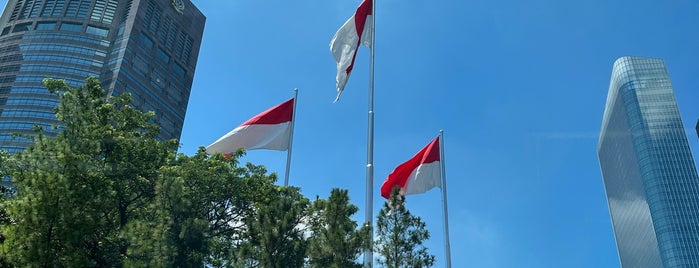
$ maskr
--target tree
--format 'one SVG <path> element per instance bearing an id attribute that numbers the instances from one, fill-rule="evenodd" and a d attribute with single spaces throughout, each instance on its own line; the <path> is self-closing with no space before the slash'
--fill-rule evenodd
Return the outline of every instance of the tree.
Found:
<path id="1" fill-rule="evenodd" d="M 33 145 L 11 156 L 0 151 L 0 177 L 11 176 L 15 187 L 9 200 L 0 194 L 0 267 L 150 267 L 178 266 L 189 267 L 302 267 L 309 261 L 318 267 L 353 267 L 360 247 L 367 244 L 368 229 L 356 230 L 357 224 L 349 219 L 358 209 L 349 203 L 347 191 L 333 190 L 328 201 L 318 200 L 311 209 L 311 202 L 301 194 L 299 188 L 275 186 L 276 174 L 268 174 L 264 167 L 251 164 L 239 165 L 238 159 L 245 152 L 239 151 L 229 158 L 219 154 L 209 156 L 202 147 L 194 156 L 176 155 L 177 140 L 161 141 L 157 139 L 158 127 L 152 123 L 153 112 L 143 113 L 131 106 L 131 95 L 107 96 L 96 79 L 88 78 L 84 86 L 75 88 L 67 86 L 63 80 L 44 79 L 45 86 L 61 101 L 55 111 L 59 123 L 55 137 L 44 133 L 48 130 L 37 126 L 34 134 L 26 137 L 33 141 Z M 314 233 L 319 236 L 310 242 L 309 237 Z"/>
<path id="2" fill-rule="evenodd" d="M 2 246 L 2 253 L 19 266 L 64 266 L 73 267 L 96 266 L 121 266 L 128 247 L 123 230 L 130 220 L 144 216 L 146 207 L 153 199 L 158 170 L 174 156 L 177 142 L 173 140 L 162 142 L 157 140 L 158 127 L 150 122 L 154 113 L 143 113 L 130 106 L 130 95 L 107 96 L 95 78 L 87 78 L 84 86 L 75 88 L 67 86 L 63 80 L 44 79 L 44 83 L 50 92 L 56 94 L 61 102 L 55 110 L 60 132 L 53 138 L 48 138 L 40 127 L 35 128 L 36 134 L 32 137 L 34 144 L 25 150 L 12 156 L 19 167 L 9 171 L 17 190 L 16 197 L 6 202 L 8 215 L 15 224 L 4 225 L 3 229 L 6 239 Z"/>
<path id="3" fill-rule="evenodd" d="M 308 245 L 307 237 L 309 200 L 299 193 L 299 188 L 293 187 L 280 187 L 261 192 L 268 197 L 264 201 L 256 203 L 254 207 L 255 212 L 254 216 L 246 219 L 246 235 L 238 246 L 238 267 L 285 268 L 303 267 Z"/>
<path id="4" fill-rule="evenodd" d="M 349 218 L 358 211 L 358 207 L 349 202 L 348 190 L 332 189 L 331 193 L 328 200 L 318 199 L 312 204 L 310 226 L 312 233 L 309 243 L 309 266 L 317 268 L 329 268 L 362 267 L 356 261 L 362 250 L 368 246 L 369 231 L 368 227 L 357 230 L 357 222 Z"/>
<path id="5" fill-rule="evenodd" d="M 267 171 L 264 167 L 248 164 L 239 168 L 237 159 L 244 154 L 240 151 L 227 159 L 220 155 L 208 156 L 203 146 L 194 156 L 179 155 L 173 163 L 161 169 L 156 188 L 156 198 L 149 208 L 150 216 L 134 222 L 129 229 L 130 244 L 128 265 L 132 266 L 203 267 L 208 264 L 217 267 L 234 265 L 236 245 L 245 234 L 244 221 L 255 216 L 253 205 L 269 197 L 259 194 L 272 191 L 276 175 L 266 175 Z"/>
<path id="6" fill-rule="evenodd" d="M 3 233 L 3 226 L 6 226 L 12 224 L 12 222 L 9 216 L 6 211 L 6 201 L 8 196 L 10 196 L 10 189 L 0 184 L 0 249 L 5 240 L 5 237 Z M 0 150 L 0 181 L 6 176 L 8 167 L 10 167 L 10 160 L 9 154 L 5 151 Z M 12 267 L 10 263 L 5 254 L 0 254 L 0 267 Z"/>
<path id="7" fill-rule="evenodd" d="M 431 267 L 434 263 L 435 257 L 429 253 L 427 248 L 422 243 L 429 238 L 429 233 L 424 222 L 418 217 L 412 215 L 405 207 L 405 198 L 399 192 L 399 188 L 395 187 L 392 192 L 390 199 L 385 203 L 377 218 L 377 235 L 376 250 L 382 258 L 378 258 L 378 263 L 388 268 L 409 268 Z"/>

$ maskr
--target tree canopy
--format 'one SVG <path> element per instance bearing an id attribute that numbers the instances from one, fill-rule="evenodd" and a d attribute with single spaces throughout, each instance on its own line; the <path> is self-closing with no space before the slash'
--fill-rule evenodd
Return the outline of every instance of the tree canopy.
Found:
<path id="1" fill-rule="evenodd" d="M 12 155 L 0 150 L 0 176 L 12 178 L 12 190 L 0 188 L 0 267 L 258 267 L 262 268 L 291 267 L 361 267 L 359 259 L 363 250 L 370 247 L 370 228 L 360 228 L 352 217 L 359 209 L 350 203 L 348 190 L 333 189 L 327 199 L 310 200 L 303 195 L 300 188 L 276 186 L 277 174 L 268 172 L 264 166 L 238 162 L 245 152 L 240 150 L 229 155 L 208 155 L 203 147 L 191 156 L 176 153 L 178 142 L 174 140 L 159 140 L 153 112 L 143 112 L 133 106 L 130 94 L 108 97 L 95 78 L 87 78 L 84 87 L 71 87 L 61 80 L 45 79 L 44 84 L 61 102 L 55 110 L 59 124 L 54 127 L 55 137 L 45 134 L 47 130 L 37 126 L 34 134 L 26 137 L 32 139 L 34 145 Z M 379 237 L 391 237 L 385 226 L 405 226 L 408 236 L 398 233 L 390 243 L 396 243 L 395 250 L 413 250 L 407 245 L 419 245 L 429 236 L 423 223 L 403 209 L 400 215 L 386 212 L 379 215 Z M 411 267 L 426 267 L 432 264 L 434 257 L 424 259 L 425 248 L 402 256 Z M 380 239 L 376 249 L 383 255 L 389 241 Z"/>
<path id="2" fill-rule="evenodd" d="M 390 198 L 386 201 L 377 218 L 377 232 L 376 251 L 382 257 L 378 259 L 378 263 L 388 268 L 412 268 L 431 267 L 434 263 L 435 257 L 429 253 L 427 248 L 423 244 L 430 236 L 425 223 L 418 217 L 411 214 L 405 207 L 405 197 L 399 194 L 399 187 L 395 187 L 392 192 Z"/>

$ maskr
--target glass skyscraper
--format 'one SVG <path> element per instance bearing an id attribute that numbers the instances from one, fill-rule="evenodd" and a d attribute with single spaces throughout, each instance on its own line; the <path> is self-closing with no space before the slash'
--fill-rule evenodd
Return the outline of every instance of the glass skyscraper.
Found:
<path id="1" fill-rule="evenodd" d="M 180 138 L 206 18 L 189 0 L 9 0 L 0 18 L 0 148 L 14 153 L 31 145 L 29 140 L 13 137 L 12 133 L 23 134 L 31 133 L 33 125 L 48 126 L 56 123 L 53 111 L 57 104 L 57 98 L 46 90 L 42 83 L 44 77 L 63 79 L 71 86 L 82 86 L 87 76 L 97 77 L 110 96 L 128 92 L 133 95 L 133 105 L 145 111 L 155 111 L 154 121 L 161 127 L 160 139 Z"/>
<path id="2" fill-rule="evenodd" d="M 637 57 L 622 57 L 614 63 L 604 116 L 597 150 L 619 255 L 622 267 L 699 267 L 699 179 L 667 71 L 663 60 Z"/>

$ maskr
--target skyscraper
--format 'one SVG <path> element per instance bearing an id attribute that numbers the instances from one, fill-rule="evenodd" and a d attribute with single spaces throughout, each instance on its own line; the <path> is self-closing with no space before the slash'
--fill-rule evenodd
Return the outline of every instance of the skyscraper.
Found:
<path id="1" fill-rule="evenodd" d="M 614 63 L 604 116 L 597 150 L 619 255 L 622 267 L 699 267 L 699 180 L 668 74 L 663 60 L 635 57 L 622 57 Z"/>
<path id="2" fill-rule="evenodd" d="M 46 90 L 41 81 L 45 77 L 63 79 L 71 86 L 81 86 L 87 76 L 100 78 L 102 87 L 108 90 L 108 95 L 132 93 L 134 106 L 156 113 L 155 121 L 161 128 L 160 139 L 180 138 L 205 22 L 205 16 L 188 0 L 9 0 L 0 19 L 0 149 L 16 152 L 25 148 L 30 144 L 29 140 L 13 137 L 13 133 L 23 134 L 31 133 L 33 125 L 49 126 L 56 123 L 53 109 L 57 104 L 57 98 Z"/>

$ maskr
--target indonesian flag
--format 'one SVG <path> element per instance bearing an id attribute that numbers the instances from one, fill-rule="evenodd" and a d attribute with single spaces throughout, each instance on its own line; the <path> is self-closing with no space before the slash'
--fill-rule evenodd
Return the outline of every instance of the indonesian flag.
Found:
<path id="1" fill-rule="evenodd" d="M 433 188 L 441 186 L 441 172 L 440 159 L 439 136 L 430 143 L 409 160 L 395 168 L 384 182 L 381 188 L 381 195 L 386 199 L 390 198 L 391 191 L 396 186 L 400 187 L 400 192 L 402 195 L 417 194 L 423 193 Z"/>
<path id="2" fill-rule="evenodd" d="M 229 132 L 207 147 L 207 153 L 212 154 L 219 152 L 225 154 L 236 151 L 241 147 L 247 150 L 258 149 L 264 149 L 284 151 L 288 149 L 290 144 L 290 138 L 291 124 L 294 108 L 294 98 L 271 108 L 255 116 Z"/>
<path id="3" fill-rule="evenodd" d="M 357 9 L 354 15 L 347 20 L 341 28 L 337 31 L 330 44 L 330 49 L 333 55 L 337 65 L 337 73 L 336 80 L 337 96 L 334 102 L 338 101 L 353 68 L 359 45 L 363 44 L 371 49 L 373 27 L 372 10 L 373 0 L 364 0 Z"/>

